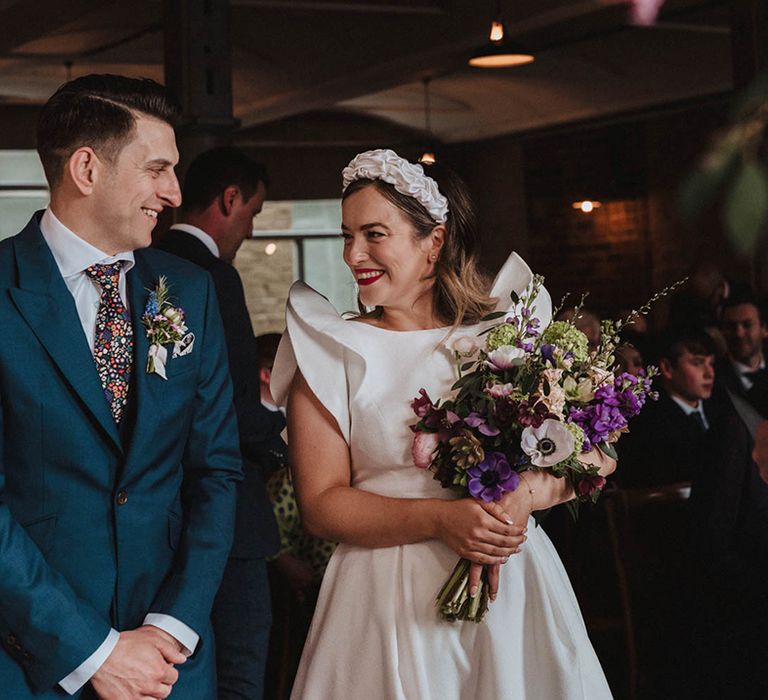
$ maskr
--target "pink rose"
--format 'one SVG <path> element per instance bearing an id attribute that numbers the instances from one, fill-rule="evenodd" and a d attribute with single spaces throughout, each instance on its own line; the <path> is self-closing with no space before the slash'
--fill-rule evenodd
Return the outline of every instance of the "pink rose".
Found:
<path id="1" fill-rule="evenodd" d="M 439 444 L 439 438 L 437 433 L 425 432 L 420 431 L 415 433 L 412 448 L 412 454 L 414 463 L 418 468 L 425 469 L 429 468 L 432 462 L 432 456 Z"/>

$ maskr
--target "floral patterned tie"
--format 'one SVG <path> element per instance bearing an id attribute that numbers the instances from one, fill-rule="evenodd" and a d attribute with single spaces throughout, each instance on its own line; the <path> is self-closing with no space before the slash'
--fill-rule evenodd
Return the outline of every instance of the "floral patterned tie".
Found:
<path id="1" fill-rule="evenodd" d="M 120 297 L 118 284 L 123 261 L 118 261 L 111 264 L 96 264 L 86 269 L 85 273 L 101 286 L 101 297 L 96 319 L 93 354 L 96 366 L 106 398 L 115 420 L 119 424 L 127 402 L 133 355 L 133 331 L 129 314 Z"/>

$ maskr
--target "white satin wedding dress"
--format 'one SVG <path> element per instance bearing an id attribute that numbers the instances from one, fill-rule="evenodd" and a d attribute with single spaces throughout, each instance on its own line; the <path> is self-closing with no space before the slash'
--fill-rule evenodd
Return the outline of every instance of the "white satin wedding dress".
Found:
<path id="1" fill-rule="evenodd" d="M 459 557 L 439 540 L 377 549 L 340 544 L 329 563 L 291 697 L 296 700 L 596 700 L 612 697 L 602 670 L 590 643 L 574 593 L 558 555 L 544 531 L 529 520 L 528 541 L 501 569 L 499 594 L 482 623 L 444 621 L 438 617 L 434 599 Z M 434 400 L 447 394 L 456 377 L 454 355 L 446 346 L 448 329 L 398 332 L 342 319 L 332 305 L 308 286 L 297 282 L 291 289 L 287 310 L 287 327 L 272 374 L 272 392 L 282 406 L 297 365 L 314 393 L 333 416 L 350 448 L 353 487 L 397 498 L 454 498 L 454 494 L 412 463 L 410 425 L 416 420 L 409 403 L 423 386 Z M 510 255 L 492 287 L 502 310 L 511 307 L 509 291 L 523 292 L 532 278 L 530 269 L 518 255 Z M 541 292 L 536 313 L 544 325 L 550 321 L 551 305 L 547 292 Z M 460 334 L 477 334 L 478 327 L 460 329 Z"/>

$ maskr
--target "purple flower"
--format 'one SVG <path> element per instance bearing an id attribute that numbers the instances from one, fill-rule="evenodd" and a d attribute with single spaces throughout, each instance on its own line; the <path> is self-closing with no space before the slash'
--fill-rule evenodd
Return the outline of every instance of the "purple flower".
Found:
<path id="1" fill-rule="evenodd" d="M 518 423 L 523 426 L 536 428 L 540 427 L 544 420 L 550 416 L 548 407 L 536 397 L 531 397 L 531 401 L 523 400 L 512 404 L 516 410 L 516 418 Z"/>
<path id="2" fill-rule="evenodd" d="M 505 455 L 499 452 L 486 452 L 485 459 L 467 470 L 469 492 L 475 498 L 485 502 L 498 501 L 507 492 L 514 491 L 519 484 L 520 477 L 510 466 Z"/>
<path id="3" fill-rule="evenodd" d="M 556 364 L 554 353 L 556 349 L 556 346 L 552 344 L 542 344 L 540 347 L 540 353 L 544 360 L 550 362 L 554 365 Z"/>
<path id="4" fill-rule="evenodd" d="M 444 409 L 438 409 L 433 411 L 424 418 L 424 425 L 432 430 L 437 430 L 440 442 L 446 443 L 451 438 L 459 433 L 464 424 L 460 417 L 452 411 Z"/>
<path id="5" fill-rule="evenodd" d="M 414 413 L 421 418 L 426 417 L 434 408 L 434 404 L 423 387 L 419 391 L 420 397 L 414 398 L 411 404 Z"/>
<path id="6" fill-rule="evenodd" d="M 500 432 L 499 428 L 492 427 L 487 424 L 487 419 L 474 410 L 466 417 L 464 419 L 465 424 L 477 429 L 483 435 L 490 437 L 498 435 Z"/>
<path id="7" fill-rule="evenodd" d="M 587 476 L 578 481 L 577 487 L 578 493 L 582 496 L 591 498 L 605 486 L 606 482 L 606 478 L 598 474 L 593 476 Z"/>
<path id="8" fill-rule="evenodd" d="M 569 421 L 578 424 L 585 432 L 585 438 L 582 451 L 587 453 L 596 444 L 606 441 L 611 433 L 626 428 L 627 420 L 618 407 L 607 403 L 594 403 L 580 409 L 572 408 L 569 415 Z"/>

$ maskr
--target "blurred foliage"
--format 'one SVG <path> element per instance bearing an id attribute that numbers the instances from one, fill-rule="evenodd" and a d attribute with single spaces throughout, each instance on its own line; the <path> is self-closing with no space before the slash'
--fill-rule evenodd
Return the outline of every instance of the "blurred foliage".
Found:
<path id="1" fill-rule="evenodd" d="M 733 110 L 730 126 L 720 133 L 695 170 L 682 185 L 680 201 L 682 214 L 690 220 L 699 218 L 719 202 L 725 230 L 737 251 L 745 255 L 753 253 L 768 221 L 768 160 L 767 156 L 768 108 L 768 76 L 763 76 L 756 81 L 739 97 Z"/>

